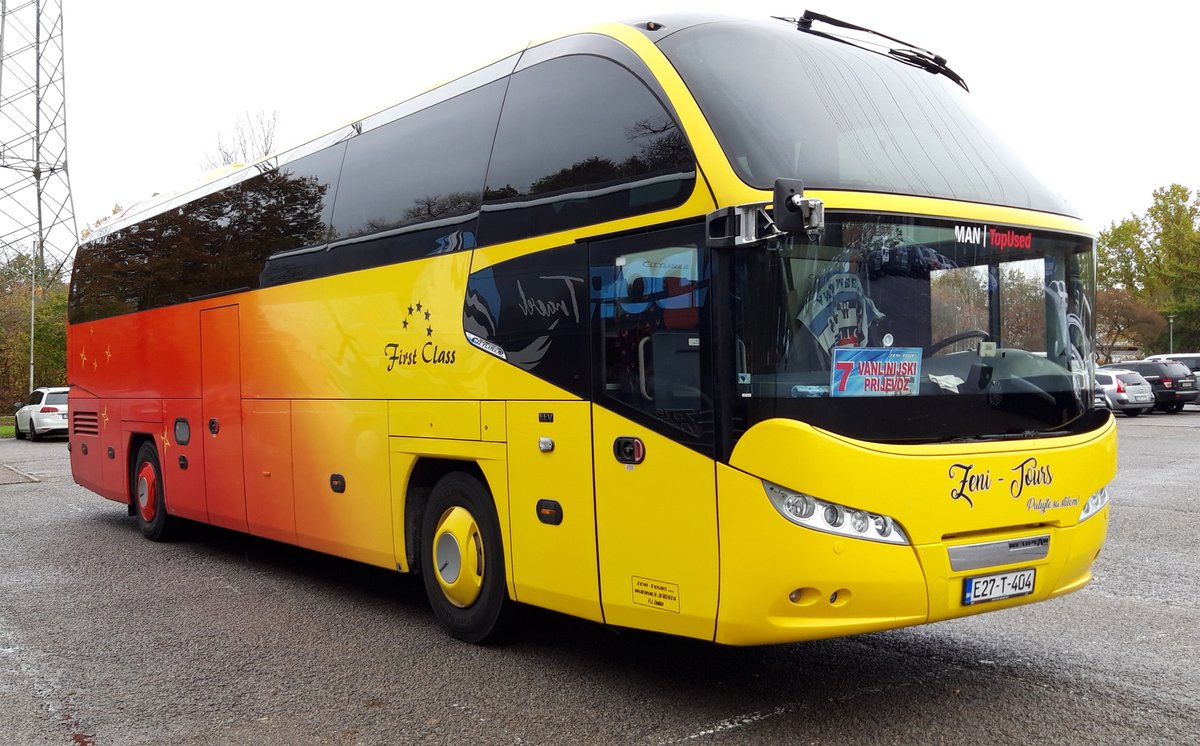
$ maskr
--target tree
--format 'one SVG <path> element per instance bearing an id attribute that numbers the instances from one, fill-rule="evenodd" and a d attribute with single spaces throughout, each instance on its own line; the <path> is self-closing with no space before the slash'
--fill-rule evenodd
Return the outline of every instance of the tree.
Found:
<path id="1" fill-rule="evenodd" d="M 1177 183 L 1154 191 L 1151 205 L 1144 216 L 1133 215 L 1101 232 L 1098 243 L 1099 261 L 1097 283 L 1102 290 L 1126 290 L 1132 297 L 1108 296 L 1108 302 L 1119 302 L 1124 307 L 1107 311 L 1098 299 L 1097 317 L 1130 315 L 1129 305 L 1139 303 L 1145 307 L 1136 314 L 1142 316 L 1147 308 L 1159 314 L 1165 329 L 1165 316 L 1176 316 L 1175 333 L 1176 348 L 1200 349 L 1200 192 L 1194 193 Z M 1161 330 L 1157 337 L 1142 332 L 1138 341 L 1146 352 L 1165 350 L 1167 341 Z"/>
<path id="2" fill-rule="evenodd" d="M 1167 328 L 1167 324 L 1162 315 L 1137 299 L 1131 291 L 1123 288 L 1101 288 L 1097 293 L 1096 327 L 1097 349 L 1103 363 L 1113 362 L 1113 349 L 1129 343 L 1143 350 L 1152 350 Z"/>
<path id="3" fill-rule="evenodd" d="M 66 351 L 65 336 L 68 289 L 66 284 L 50 270 L 38 265 L 37 259 L 28 254 L 17 254 L 0 266 L 0 329 L 5 330 L 0 336 L 0 406 L 27 398 L 29 386 L 31 269 L 38 268 L 38 279 L 32 293 L 35 304 L 34 321 L 34 385 L 63 385 L 66 377 Z"/>
<path id="4" fill-rule="evenodd" d="M 1147 256 L 1147 234 L 1141 218 L 1134 214 L 1118 223 L 1114 223 L 1100 232 L 1097 244 L 1098 254 L 1098 264 L 1097 287 L 1107 289 L 1122 288 L 1137 296 L 1149 291 L 1146 285 L 1148 275 L 1156 268 L 1150 266 L 1151 258 Z"/>
<path id="5" fill-rule="evenodd" d="M 243 113 L 235 123 L 233 133 L 228 138 L 219 134 L 216 152 L 207 156 L 203 165 L 210 171 L 226 166 L 247 164 L 255 162 L 271 154 L 274 148 L 276 126 L 278 121 L 278 112 L 274 111 L 269 114 L 259 112 L 252 115 L 248 112 Z"/>
<path id="6" fill-rule="evenodd" d="M 1200 192 L 1193 196 L 1188 189 L 1177 184 L 1154 191 L 1154 200 L 1147 214 L 1147 221 L 1156 240 L 1156 246 L 1160 259 L 1159 273 L 1165 293 L 1165 301 L 1160 310 L 1176 317 L 1174 337 L 1179 348 L 1193 349 L 1200 345 Z"/>

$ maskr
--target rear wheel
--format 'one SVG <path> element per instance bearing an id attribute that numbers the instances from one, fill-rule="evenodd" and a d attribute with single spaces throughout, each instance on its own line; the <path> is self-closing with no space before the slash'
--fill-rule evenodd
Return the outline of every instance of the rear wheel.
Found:
<path id="1" fill-rule="evenodd" d="M 156 449 L 153 443 L 145 442 L 139 449 L 132 477 L 132 494 L 140 528 L 144 536 L 154 541 L 160 541 L 168 539 L 171 521 L 166 512 L 161 471 Z"/>
<path id="2" fill-rule="evenodd" d="M 1125 409 L 1124 414 L 1128 417 L 1135 417 L 1142 413 L 1142 409 Z"/>
<path id="3" fill-rule="evenodd" d="M 1182 411 L 1184 407 L 1184 403 L 1174 403 L 1167 406 L 1166 411 L 1172 414 L 1176 414 Z"/>
<path id="4" fill-rule="evenodd" d="M 433 489 L 423 517 L 421 539 L 423 582 L 435 615 L 447 632 L 457 639 L 472 643 L 484 642 L 500 631 L 508 604 L 503 551 L 498 522 L 490 493 L 475 477 L 462 473 L 451 473 L 441 479 Z"/>
<path id="5" fill-rule="evenodd" d="M 43 439 L 36 431 L 32 416 L 30 420 L 28 433 L 30 441 L 35 442 L 39 442 Z"/>

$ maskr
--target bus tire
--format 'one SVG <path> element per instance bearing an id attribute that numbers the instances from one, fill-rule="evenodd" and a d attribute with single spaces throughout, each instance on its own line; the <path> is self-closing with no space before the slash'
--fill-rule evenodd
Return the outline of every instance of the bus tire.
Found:
<path id="1" fill-rule="evenodd" d="M 508 605 L 504 557 L 498 521 L 489 491 L 476 477 L 460 472 L 453 472 L 441 478 L 432 491 L 422 519 L 421 544 L 424 586 L 436 618 L 451 636 L 468 643 L 480 643 L 494 638 L 501 629 Z"/>
<path id="2" fill-rule="evenodd" d="M 132 476 L 132 488 L 131 493 L 140 529 L 144 536 L 153 541 L 163 541 L 169 537 L 171 520 L 166 511 L 161 469 L 156 449 L 152 442 L 144 442 L 139 449 Z"/>

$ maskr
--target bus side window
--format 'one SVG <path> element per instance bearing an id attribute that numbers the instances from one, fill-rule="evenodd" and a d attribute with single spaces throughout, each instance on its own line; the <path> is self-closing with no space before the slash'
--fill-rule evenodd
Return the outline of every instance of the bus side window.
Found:
<path id="1" fill-rule="evenodd" d="M 591 298 L 600 359 L 598 369 L 597 402 L 642 421 L 669 436 L 697 447 L 710 447 L 713 411 L 710 377 L 703 374 L 709 367 L 708 265 L 705 249 L 695 229 L 676 229 L 659 233 L 600 242 L 591 244 Z"/>
<path id="2" fill-rule="evenodd" d="M 481 245 L 505 242 L 679 206 L 692 193 L 695 180 L 695 160 L 682 130 L 645 83 L 626 68 L 604 57 L 575 54 L 544 61 L 514 73 L 505 99 L 489 167 L 479 230 Z"/>

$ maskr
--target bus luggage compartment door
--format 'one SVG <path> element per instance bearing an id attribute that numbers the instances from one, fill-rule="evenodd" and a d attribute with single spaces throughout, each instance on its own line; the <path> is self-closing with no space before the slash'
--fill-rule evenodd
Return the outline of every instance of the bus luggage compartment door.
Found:
<path id="1" fill-rule="evenodd" d="M 518 601 L 601 622 L 593 492 L 590 403 L 584 402 L 533 402 L 508 402 L 507 409 L 512 570 Z"/>
<path id="2" fill-rule="evenodd" d="M 204 466 L 208 512 L 212 524 L 245 532 L 248 528 L 246 516 L 242 447 L 239 306 L 233 305 L 201 311 L 202 422 L 198 434 L 204 441 Z"/>

